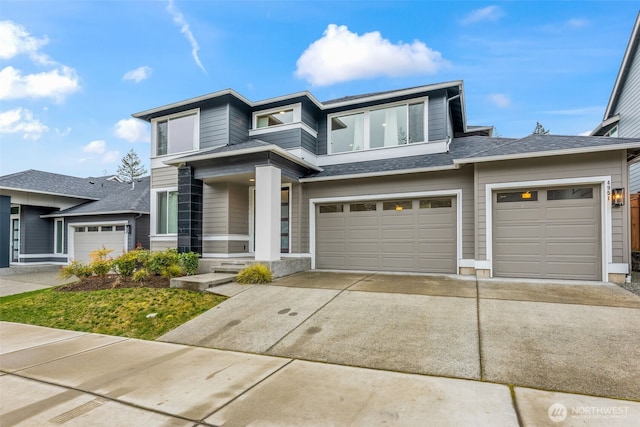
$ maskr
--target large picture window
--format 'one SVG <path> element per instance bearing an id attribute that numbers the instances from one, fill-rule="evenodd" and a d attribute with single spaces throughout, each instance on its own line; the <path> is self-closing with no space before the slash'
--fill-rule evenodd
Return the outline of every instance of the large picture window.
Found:
<path id="1" fill-rule="evenodd" d="M 341 115 L 334 115 L 329 117 L 329 133 L 331 153 L 340 153 L 396 146 L 422 142 L 426 142 L 426 136 L 425 101 L 411 103 L 353 113 L 353 112 Z"/>
<path id="2" fill-rule="evenodd" d="M 162 191 L 156 193 L 157 206 L 156 215 L 156 234 L 177 234 L 178 200 L 178 191 Z"/>
<path id="3" fill-rule="evenodd" d="M 164 155 L 177 153 L 191 151 L 197 148 L 197 144 L 199 121 L 197 112 L 192 112 L 188 114 L 155 121 L 156 156 Z"/>

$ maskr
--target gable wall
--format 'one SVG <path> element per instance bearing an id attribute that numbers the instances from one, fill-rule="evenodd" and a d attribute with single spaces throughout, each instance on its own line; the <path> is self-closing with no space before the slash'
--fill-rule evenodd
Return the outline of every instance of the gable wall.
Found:
<path id="1" fill-rule="evenodd" d="M 428 103 L 428 135 L 429 141 L 443 140 L 447 137 L 446 120 L 446 93 L 444 90 L 434 94 L 430 95 Z"/>
<path id="2" fill-rule="evenodd" d="M 615 110 L 614 114 L 620 114 L 620 119 L 618 131 L 620 137 L 640 137 L 640 46 L 635 53 L 624 85 L 621 91 L 618 103 Z"/>
<path id="3" fill-rule="evenodd" d="M 228 103 L 204 108 L 200 109 L 200 150 L 207 149 L 228 144 L 229 138 L 229 124 Z"/>

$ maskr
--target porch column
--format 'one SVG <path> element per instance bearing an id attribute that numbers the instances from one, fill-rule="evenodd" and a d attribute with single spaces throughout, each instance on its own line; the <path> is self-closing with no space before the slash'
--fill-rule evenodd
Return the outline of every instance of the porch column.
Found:
<path id="1" fill-rule="evenodd" d="M 280 260 L 280 201 L 281 179 L 281 170 L 271 165 L 256 165 L 255 200 L 255 257 L 256 261 L 275 261 Z"/>
<path id="2" fill-rule="evenodd" d="M 178 252 L 194 252 L 202 254 L 202 230 L 203 182 L 194 177 L 194 169 L 190 166 L 182 166 L 178 170 Z"/>

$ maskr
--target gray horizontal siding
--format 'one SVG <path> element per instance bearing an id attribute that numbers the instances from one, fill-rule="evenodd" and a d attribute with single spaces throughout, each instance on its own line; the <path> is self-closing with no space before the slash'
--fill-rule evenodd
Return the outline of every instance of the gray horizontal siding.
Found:
<path id="1" fill-rule="evenodd" d="M 158 168 L 152 170 L 151 175 L 151 188 L 158 188 L 177 187 L 178 183 L 178 169 L 175 167 L 170 166 L 166 167 Z"/>
<path id="2" fill-rule="evenodd" d="M 249 138 L 248 130 L 251 128 L 251 120 L 250 113 L 244 110 L 241 106 L 234 103 L 229 104 L 229 144 L 236 144 L 246 142 Z"/>
<path id="3" fill-rule="evenodd" d="M 301 144 L 302 148 L 312 153 L 317 154 L 317 139 L 315 138 L 311 135 L 304 131 L 302 131 L 301 136 Z"/>
<path id="4" fill-rule="evenodd" d="M 205 149 L 225 145 L 228 143 L 229 137 L 229 132 L 228 107 L 226 103 L 222 105 L 214 106 L 205 108 L 200 111 L 200 149 Z"/>
<path id="5" fill-rule="evenodd" d="M 328 153 L 327 146 L 328 141 L 327 128 L 327 117 L 323 116 L 318 122 L 318 126 L 317 149 L 317 155 L 325 155 Z"/>
<path id="6" fill-rule="evenodd" d="M 619 98 L 615 113 L 620 115 L 620 119 L 618 133 L 620 137 L 640 137 L 640 51 L 636 51 L 635 56 L 633 60 Z"/>
<path id="7" fill-rule="evenodd" d="M 441 92 L 430 96 L 428 102 L 428 135 L 429 141 L 434 141 L 446 139 L 447 134 L 446 125 L 447 127 L 446 114 L 446 100 L 445 93 Z"/>
<path id="8" fill-rule="evenodd" d="M 303 102 L 302 105 L 301 117 L 303 122 L 316 131 L 318 129 L 318 125 L 316 117 L 314 110 L 317 110 L 317 107 L 313 104 L 309 102 Z"/>
<path id="9" fill-rule="evenodd" d="M 41 215 L 48 214 L 56 210 L 52 208 L 22 205 L 20 213 L 20 226 L 21 230 L 20 234 L 20 254 L 49 254 L 54 252 L 53 240 L 54 236 L 54 220 L 51 218 L 40 218 Z"/>
<path id="10" fill-rule="evenodd" d="M 301 134 L 304 132 L 300 129 L 292 129 L 288 130 L 280 131 L 261 135 L 257 138 L 268 143 L 273 144 L 285 149 L 289 149 L 298 148 L 302 146 L 302 138 Z"/>
<path id="11" fill-rule="evenodd" d="M 629 190 L 630 194 L 632 193 L 636 193 L 640 192 L 640 163 L 635 163 L 629 166 Z"/>

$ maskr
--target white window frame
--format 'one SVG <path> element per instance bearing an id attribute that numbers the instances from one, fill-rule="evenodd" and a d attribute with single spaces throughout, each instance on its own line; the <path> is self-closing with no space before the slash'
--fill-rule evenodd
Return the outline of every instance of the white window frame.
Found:
<path id="1" fill-rule="evenodd" d="M 407 146 L 414 146 L 427 143 L 429 142 L 428 129 L 428 101 L 429 97 L 423 97 L 397 102 L 377 105 L 365 108 L 351 110 L 347 110 L 327 115 L 327 155 L 337 154 L 355 153 L 374 150 L 390 149 Z M 406 105 L 407 111 L 407 125 L 409 119 L 409 105 L 415 104 L 424 103 L 424 129 L 425 141 L 385 147 L 380 147 L 370 148 L 370 113 L 374 111 Z M 364 112 L 364 121 L 363 125 L 364 131 L 364 147 L 362 150 L 333 152 L 332 148 L 331 133 L 331 120 L 336 117 L 359 114 Z M 407 126 L 407 134 L 410 128 Z"/>
<path id="2" fill-rule="evenodd" d="M 165 188 L 152 189 L 150 196 L 151 209 L 150 222 L 150 237 L 167 236 L 177 236 L 179 233 L 169 233 L 159 234 L 157 231 L 157 216 L 158 214 L 157 209 L 158 193 L 178 192 L 178 187 L 169 187 Z"/>
<path id="3" fill-rule="evenodd" d="M 619 135 L 618 128 L 618 124 L 616 124 L 607 132 L 605 136 L 610 137 L 618 137 Z"/>
<path id="4" fill-rule="evenodd" d="M 317 138 L 317 131 L 307 124 L 302 121 L 302 104 L 299 103 L 285 105 L 277 108 L 272 108 L 264 110 L 256 111 L 252 113 L 252 127 L 249 131 L 249 136 L 251 137 L 294 129 L 302 129 L 314 138 Z M 259 116 L 275 113 L 284 110 L 293 110 L 293 118 L 291 123 L 287 123 L 259 128 L 257 126 L 257 121 Z"/>
<path id="5" fill-rule="evenodd" d="M 200 109 L 196 108 L 165 116 L 155 118 L 151 120 L 151 132 L 152 136 L 151 153 L 151 158 L 174 156 L 177 154 L 187 153 L 199 150 L 200 146 Z M 196 119 L 197 123 L 194 134 L 194 144 L 193 149 L 181 152 L 170 152 L 168 148 L 166 154 L 158 155 L 157 150 L 158 146 L 157 141 L 157 126 L 159 122 L 168 121 L 189 115 L 196 115 Z"/>
<path id="6" fill-rule="evenodd" d="M 65 235 L 64 220 L 63 218 L 55 218 L 54 223 L 54 243 L 53 254 L 64 254 Z M 61 251 L 58 251 L 57 243 L 60 236 L 62 245 Z M 61 225 L 61 236 L 58 235 L 58 226 L 59 222 Z"/>

